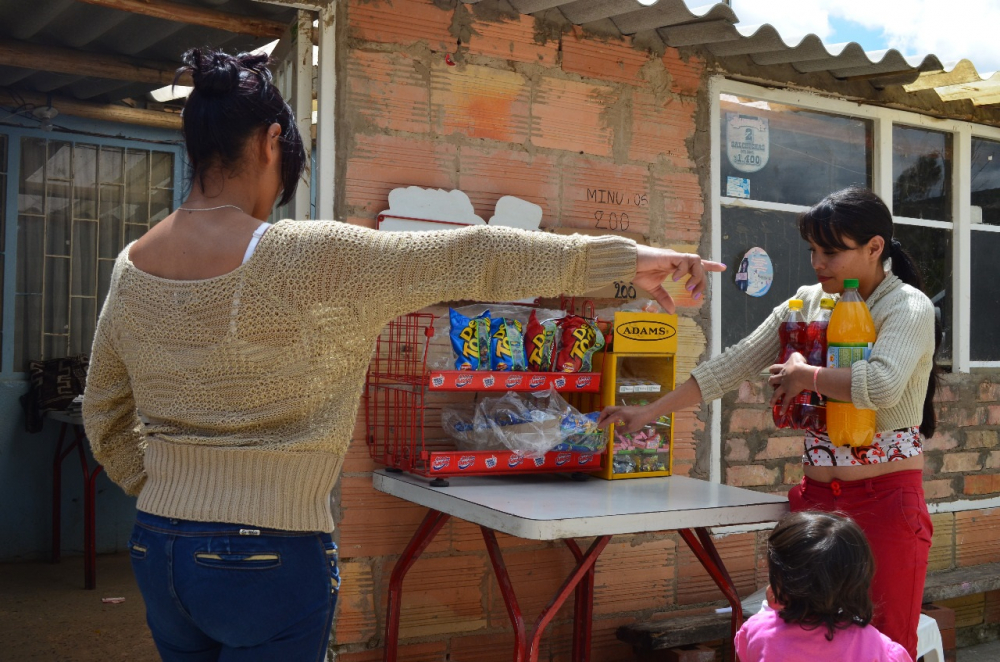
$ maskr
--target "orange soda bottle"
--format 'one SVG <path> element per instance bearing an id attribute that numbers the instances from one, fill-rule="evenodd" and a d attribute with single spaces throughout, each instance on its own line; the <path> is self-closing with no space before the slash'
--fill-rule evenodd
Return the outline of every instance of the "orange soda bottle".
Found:
<path id="1" fill-rule="evenodd" d="M 860 282 L 856 279 L 844 279 L 845 292 L 833 310 L 827 330 L 827 368 L 849 368 L 855 361 L 868 360 L 871 349 L 876 339 L 876 331 L 870 312 L 857 290 Z M 874 410 L 858 409 L 850 402 L 843 402 L 828 398 L 826 406 L 827 432 L 834 446 L 866 446 L 871 444 L 876 430 L 876 414 Z"/>

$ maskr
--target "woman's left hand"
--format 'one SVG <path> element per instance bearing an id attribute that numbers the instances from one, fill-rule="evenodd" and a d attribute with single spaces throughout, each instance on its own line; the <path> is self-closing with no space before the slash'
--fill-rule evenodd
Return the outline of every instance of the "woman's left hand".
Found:
<path id="1" fill-rule="evenodd" d="M 793 399 L 802 391 L 811 390 L 814 370 L 817 368 L 808 364 L 802 354 L 796 352 L 783 364 L 774 364 L 769 367 L 770 376 L 767 382 L 775 389 L 770 402 L 771 407 L 782 403 L 782 413 L 786 412 Z"/>

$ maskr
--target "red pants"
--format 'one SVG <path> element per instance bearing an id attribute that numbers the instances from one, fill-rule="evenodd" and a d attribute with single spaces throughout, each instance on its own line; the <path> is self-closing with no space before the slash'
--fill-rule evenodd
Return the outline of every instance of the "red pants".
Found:
<path id="1" fill-rule="evenodd" d="M 911 656 L 916 660 L 917 630 L 933 530 L 924 498 L 921 470 L 897 472 L 867 480 L 819 482 L 806 477 L 788 492 L 792 511 L 813 510 L 842 513 L 851 517 L 866 534 L 876 563 L 872 591 L 875 610 L 872 624 L 883 633 L 906 648 Z"/>

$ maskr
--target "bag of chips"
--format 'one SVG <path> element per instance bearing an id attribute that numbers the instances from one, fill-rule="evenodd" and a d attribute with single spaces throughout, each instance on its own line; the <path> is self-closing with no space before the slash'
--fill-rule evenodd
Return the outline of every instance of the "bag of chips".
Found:
<path id="1" fill-rule="evenodd" d="M 491 324 L 490 345 L 490 361 L 491 369 L 497 371 L 522 371 L 526 370 L 525 359 L 525 352 L 522 322 L 512 319 L 500 317 L 493 319 Z"/>
<path id="2" fill-rule="evenodd" d="M 456 355 L 455 364 L 455 370 L 490 370 L 490 322 L 489 311 L 485 311 L 479 316 L 472 318 L 467 317 L 450 308 L 451 329 L 450 336 L 452 346 Z"/>
<path id="3" fill-rule="evenodd" d="M 556 322 L 552 320 L 538 321 L 535 311 L 532 310 L 528 322 L 524 339 L 527 366 L 530 371 L 547 372 L 551 371 L 554 354 L 557 327 Z"/>
<path id="4" fill-rule="evenodd" d="M 573 373 L 578 372 L 591 372 L 594 353 L 604 346 L 604 337 L 596 324 L 582 317 L 574 315 L 569 315 L 558 321 L 559 333 L 559 347 L 555 364 L 553 370 L 557 372 Z"/>

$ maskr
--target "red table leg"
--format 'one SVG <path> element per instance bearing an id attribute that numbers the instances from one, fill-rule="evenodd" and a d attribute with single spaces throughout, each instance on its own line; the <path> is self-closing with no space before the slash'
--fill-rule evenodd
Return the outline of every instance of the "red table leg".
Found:
<path id="1" fill-rule="evenodd" d="M 419 557 L 450 517 L 451 516 L 434 510 L 430 510 L 408 544 L 393 571 L 390 579 L 386 625 L 384 662 L 396 662 L 398 651 L 399 626 L 401 606 L 401 593 L 402 583 L 408 570 Z"/>
<path id="2" fill-rule="evenodd" d="M 598 557 L 610 540 L 611 536 L 601 536 L 596 538 L 551 602 L 543 610 L 535 624 L 528 652 L 528 662 L 538 662 L 540 651 L 540 643 L 545 629 L 568 597 L 570 592 L 575 590 L 580 581 L 591 571 Z"/>
<path id="3" fill-rule="evenodd" d="M 689 529 L 681 529 L 679 533 L 722 592 L 732 608 L 731 635 L 727 644 L 730 651 L 730 658 L 735 660 L 735 653 L 733 649 L 733 640 L 743 621 L 742 606 L 736 589 L 716 549 L 709 533 L 705 528 L 696 528 L 694 533 Z"/>
<path id="4" fill-rule="evenodd" d="M 577 586 L 575 603 L 572 659 L 576 662 L 589 662 L 592 633 L 593 601 L 595 571 L 593 565 L 584 578 Z M 574 539 L 565 539 L 564 541 L 579 563 L 583 558 L 583 553 Z"/>
<path id="5" fill-rule="evenodd" d="M 72 446 L 64 452 L 63 446 L 68 425 L 64 422 L 61 426 L 58 443 L 53 462 L 53 491 L 52 514 L 52 563 L 60 562 L 61 552 L 61 471 L 62 463 L 67 454 L 72 451 Z"/>
<path id="6" fill-rule="evenodd" d="M 485 527 L 481 526 L 481 530 L 498 583 L 515 633 L 515 643 L 514 662 L 524 662 L 526 654 L 527 640 L 523 616 L 516 598 L 494 531 Z"/>

